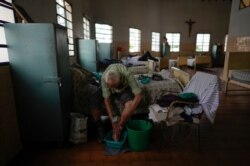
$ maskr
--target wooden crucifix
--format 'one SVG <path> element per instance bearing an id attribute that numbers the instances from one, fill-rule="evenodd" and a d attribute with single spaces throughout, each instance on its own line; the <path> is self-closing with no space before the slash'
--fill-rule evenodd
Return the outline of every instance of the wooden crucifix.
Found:
<path id="1" fill-rule="evenodd" d="M 186 24 L 188 24 L 188 28 L 189 38 L 190 36 L 192 31 L 192 27 L 194 23 L 197 23 L 194 21 L 191 20 L 193 19 L 189 19 L 189 21 L 185 21 Z"/>

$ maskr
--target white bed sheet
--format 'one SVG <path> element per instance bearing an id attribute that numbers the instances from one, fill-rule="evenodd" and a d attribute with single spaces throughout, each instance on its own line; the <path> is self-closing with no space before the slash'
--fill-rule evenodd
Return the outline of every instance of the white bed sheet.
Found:
<path id="1" fill-rule="evenodd" d="M 148 65 L 148 61 L 139 61 L 139 58 L 142 56 L 135 56 L 133 57 L 123 57 L 121 60 L 123 64 L 127 66 L 128 65 L 136 66 L 137 65 L 142 65 L 147 66 Z"/>

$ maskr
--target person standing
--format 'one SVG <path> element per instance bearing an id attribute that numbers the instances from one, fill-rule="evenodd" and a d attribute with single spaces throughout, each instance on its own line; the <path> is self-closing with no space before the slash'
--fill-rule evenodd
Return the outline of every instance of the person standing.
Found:
<path id="1" fill-rule="evenodd" d="M 170 58 L 170 46 L 166 37 L 164 35 L 163 40 L 163 42 L 161 46 L 161 57 L 168 58 Z"/>

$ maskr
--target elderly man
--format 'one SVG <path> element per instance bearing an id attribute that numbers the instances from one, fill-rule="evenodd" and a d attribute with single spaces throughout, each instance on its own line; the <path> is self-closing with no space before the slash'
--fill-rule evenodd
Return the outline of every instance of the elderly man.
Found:
<path id="1" fill-rule="evenodd" d="M 112 123 L 113 131 L 113 140 L 119 140 L 121 130 L 122 130 L 125 124 L 129 119 L 136 109 L 140 102 L 142 97 L 141 90 L 138 86 L 133 76 L 124 65 L 120 64 L 111 64 L 105 71 L 102 76 L 101 82 L 102 88 L 102 95 L 104 100 L 106 111 Z M 96 109 L 92 109 L 92 113 L 95 120 L 98 121 L 100 118 L 100 111 L 97 107 Z"/>

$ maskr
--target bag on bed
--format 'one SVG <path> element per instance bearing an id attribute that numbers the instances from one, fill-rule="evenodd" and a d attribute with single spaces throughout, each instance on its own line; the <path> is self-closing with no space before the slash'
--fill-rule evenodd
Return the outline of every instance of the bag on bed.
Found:
<path id="1" fill-rule="evenodd" d="M 148 59 L 155 60 L 153 61 L 158 61 L 158 59 L 154 58 L 149 52 L 148 50 L 144 55 L 139 58 L 138 61 L 148 61 Z"/>

